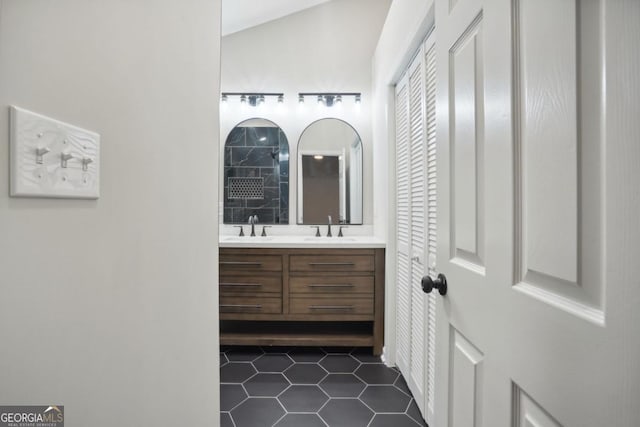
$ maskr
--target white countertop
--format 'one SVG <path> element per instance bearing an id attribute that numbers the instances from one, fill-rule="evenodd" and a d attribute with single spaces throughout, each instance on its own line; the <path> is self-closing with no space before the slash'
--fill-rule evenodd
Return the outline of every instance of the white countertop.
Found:
<path id="1" fill-rule="evenodd" d="M 372 236 L 319 237 L 295 235 L 284 236 L 282 235 L 274 235 L 265 237 L 231 236 L 219 236 L 219 246 L 227 248 L 330 248 L 384 248 L 386 245 L 383 239 Z"/>

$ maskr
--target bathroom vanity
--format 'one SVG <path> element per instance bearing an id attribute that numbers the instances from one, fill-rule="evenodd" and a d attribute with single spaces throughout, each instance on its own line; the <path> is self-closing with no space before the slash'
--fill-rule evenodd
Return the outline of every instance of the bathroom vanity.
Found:
<path id="1" fill-rule="evenodd" d="M 353 346 L 372 347 L 375 355 L 382 353 L 384 312 L 384 243 L 371 238 L 282 238 L 277 236 L 266 238 L 221 238 L 219 255 L 220 339 L 221 345 L 248 345 Z"/>

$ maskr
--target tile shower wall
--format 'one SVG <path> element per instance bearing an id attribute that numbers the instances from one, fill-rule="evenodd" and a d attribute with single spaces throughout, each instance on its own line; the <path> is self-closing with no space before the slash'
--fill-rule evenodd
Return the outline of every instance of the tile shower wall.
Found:
<path id="1" fill-rule="evenodd" d="M 279 128 L 273 127 L 235 127 L 229 135 L 225 144 L 224 175 L 224 223 L 230 223 L 243 224 L 247 223 L 249 216 L 258 215 L 259 223 L 266 224 L 288 224 L 289 220 L 288 210 L 289 192 L 289 150 L 287 138 Z M 229 179 L 234 177 L 262 177 L 264 181 L 264 199 L 229 199 Z"/>

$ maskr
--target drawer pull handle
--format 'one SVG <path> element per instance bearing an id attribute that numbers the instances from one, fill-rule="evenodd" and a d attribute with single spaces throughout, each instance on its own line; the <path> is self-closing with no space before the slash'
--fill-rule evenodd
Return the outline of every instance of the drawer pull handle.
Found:
<path id="1" fill-rule="evenodd" d="M 220 283 L 220 286 L 233 287 L 260 287 L 264 286 L 262 284 L 242 283 Z"/>
<path id="2" fill-rule="evenodd" d="M 261 309 L 263 305 L 257 304 L 253 305 L 245 304 L 220 304 L 220 308 L 242 308 Z"/>
<path id="3" fill-rule="evenodd" d="M 353 266 L 356 264 L 353 262 L 312 262 L 314 263 L 309 263 L 310 266 Z"/>
<path id="4" fill-rule="evenodd" d="M 313 305 L 308 307 L 312 310 L 352 310 L 354 306 L 350 305 Z"/>
<path id="5" fill-rule="evenodd" d="M 352 288 L 355 286 L 352 284 L 309 284 L 308 286 L 312 288 Z"/>
<path id="6" fill-rule="evenodd" d="M 224 261 L 220 262 L 221 265 L 236 266 L 254 266 L 258 267 L 262 266 L 262 262 L 251 262 L 231 261 Z"/>

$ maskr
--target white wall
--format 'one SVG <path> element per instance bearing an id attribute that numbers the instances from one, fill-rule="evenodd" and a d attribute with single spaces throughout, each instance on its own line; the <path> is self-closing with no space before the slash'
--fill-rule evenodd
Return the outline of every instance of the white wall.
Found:
<path id="1" fill-rule="evenodd" d="M 349 122 L 359 134 L 363 142 L 364 188 L 364 224 L 373 224 L 373 156 L 371 112 L 373 103 L 371 92 L 372 84 L 371 59 L 391 0 L 341 0 L 326 3 L 253 28 L 223 37 L 222 42 L 222 90 L 230 92 L 254 91 L 263 92 L 285 92 L 285 103 L 279 106 L 272 97 L 261 107 L 241 106 L 237 98 L 231 99 L 221 110 L 221 152 L 227 135 L 236 124 L 250 117 L 263 117 L 277 123 L 286 134 L 290 145 L 290 159 L 296 159 L 298 139 L 305 128 L 314 121 L 326 117 L 335 117 Z M 329 108 L 317 104 L 315 100 L 308 97 L 304 106 L 298 106 L 297 92 L 362 92 L 362 105 L 356 106 L 352 97 L 344 100 L 342 106 Z M 290 187 L 290 222 L 296 222 L 296 165 L 292 160 L 290 171 L 291 180 Z"/>
<path id="2" fill-rule="evenodd" d="M 373 110 L 372 131 L 374 156 L 373 167 L 376 172 L 373 177 L 373 184 L 375 188 L 373 227 L 377 236 L 387 240 L 385 318 L 385 344 L 384 357 L 388 364 L 395 364 L 395 352 L 396 310 L 395 255 L 396 251 L 395 232 L 395 154 L 394 124 L 395 118 L 394 104 L 395 84 L 408 65 L 412 57 L 434 23 L 433 0 L 393 0 L 373 58 Z"/>
<path id="3" fill-rule="evenodd" d="M 65 404 L 67 427 L 218 425 L 217 198 L 220 0 L 55 0 L 0 0 L 0 233 L 0 402 L 4 404 Z M 100 133 L 102 138 L 101 198 L 97 201 L 8 198 L 8 108 L 11 103 Z"/>

